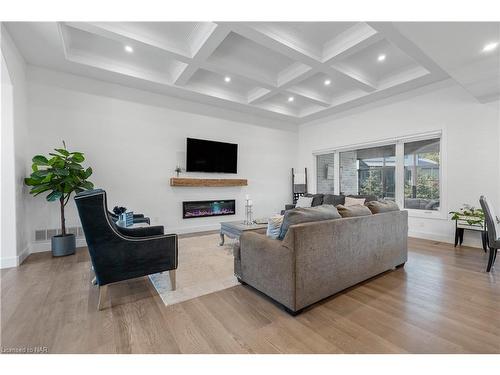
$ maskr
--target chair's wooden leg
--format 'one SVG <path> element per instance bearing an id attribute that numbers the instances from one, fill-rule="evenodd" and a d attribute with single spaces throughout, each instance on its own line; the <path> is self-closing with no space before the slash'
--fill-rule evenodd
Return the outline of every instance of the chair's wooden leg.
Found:
<path id="1" fill-rule="evenodd" d="M 105 286 L 99 286 L 99 293 L 98 310 L 103 310 L 106 303 L 108 291 L 108 285 L 103 285 Z"/>
<path id="2" fill-rule="evenodd" d="M 172 291 L 176 290 L 176 270 L 170 270 L 169 273 L 170 280 L 172 289 L 171 289 Z"/>
<path id="3" fill-rule="evenodd" d="M 494 261 L 494 256 L 497 250 L 490 247 L 489 262 L 488 260 L 487 272 L 490 272 L 491 269 Z"/>

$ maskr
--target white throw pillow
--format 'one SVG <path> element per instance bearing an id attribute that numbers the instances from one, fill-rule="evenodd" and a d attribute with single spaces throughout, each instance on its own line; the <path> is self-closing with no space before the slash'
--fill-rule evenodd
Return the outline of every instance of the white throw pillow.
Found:
<path id="1" fill-rule="evenodd" d="M 295 206 L 296 207 L 311 207 L 313 199 L 313 197 L 308 197 L 300 196 Z"/>
<path id="2" fill-rule="evenodd" d="M 277 215 L 270 217 L 268 221 L 267 231 L 266 233 L 267 237 L 274 239 L 277 239 L 280 233 L 282 224 L 283 222 L 284 215 Z"/>
<path id="3" fill-rule="evenodd" d="M 364 205 L 365 201 L 365 198 L 358 198 L 346 197 L 344 207 L 347 207 L 357 205 Z"/>

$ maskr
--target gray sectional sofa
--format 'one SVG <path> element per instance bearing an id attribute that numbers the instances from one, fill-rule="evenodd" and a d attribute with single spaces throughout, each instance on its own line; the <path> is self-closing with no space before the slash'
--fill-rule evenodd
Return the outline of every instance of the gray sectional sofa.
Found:
<path id="1" fill-rule="evenodd" d="M 365 216 L 318 221 L 291 225 L 282 241 L 267 237 L 264 230 L 243 233 L 235 250 L 235 274 L 242 283 L 246 283 L 283 305 L 288 312 L 294 315 L 314 303 L 379 274 L 404 264 L 407 260 L 407 245 L 408 223 L 407 212 L 399 210 Z"/>

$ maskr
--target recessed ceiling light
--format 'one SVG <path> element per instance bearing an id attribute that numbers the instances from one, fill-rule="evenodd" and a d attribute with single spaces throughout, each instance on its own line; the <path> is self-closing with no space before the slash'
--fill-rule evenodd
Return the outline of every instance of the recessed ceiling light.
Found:
<path id="1" fill-rule="evenodd" d="M 497 42 L 493 42 L 485 44 L 482 50 L 484 52 L 489 52 L 495 50 L 498 46 L 499 43 Z"/>
<path id="2" fill-rule="evenodd" d="M 124 48 L 126 52 L 130 53 L 134 53 L 132 52 L 134 51 L 132 47 L 128 45 L 127 44 Z"/>
<path id="3" fill-rule="evenodd" d="M 289 96 L 291 97 L 288 97 L 288 102 L 293 102 L 294 101 L 294 97 L 293 96 Z"/>
<path id="4" fill-rule="evenodd" d="M 386 55 L 384 54 L 380 54 L 377 58 L 378 61 L 381 62 L 385 61 L 386 57 Z"/>
<path id="5" fill-rule="evenodd" d="M 331 84 L 331 80 L 330 79 L 326 79 L 324 82 L 325 87 L 326 86 L 329 86 Z"/>
<path id="6" fill-rule="evenodd" d="M 231 77 L 227 76 L 225 76 L 224 80 L 227 84 L 228 83 L 231 81 Z"/>

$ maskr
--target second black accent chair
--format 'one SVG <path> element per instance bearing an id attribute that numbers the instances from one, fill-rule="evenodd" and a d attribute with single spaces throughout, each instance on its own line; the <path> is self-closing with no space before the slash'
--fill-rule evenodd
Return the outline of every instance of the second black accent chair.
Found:
<path id="1" fill-rule="evenodd" d="M 99 311 L 103 308 L 106 297 L 107 285 L 111 283 L 168 271 L 173 289 L 175 289 L 175 271 L 178 265 L 178 239 L 176 234 L 164 234 L 164 226 L 152 226 L 137 228 L 124 228 L 117 226 L 110 216 L 107 207 L 106 193 L 102 188 L 83 192 L 76 195 L 75 200 L 85 236 L 96 279 L 96 283 L 99 287 Z"/>
<path id="2" fill-rule="evenodd" d="M 487 267 L 487 271 L 489 273 L 495 262 L 497 253 L 500 246 L 500 218 L 496 215 L 494 210 L 485 197 L 481 195 L 480 200 L 481 207 L 485 215 L 486 224 L 487 230 L 489 252 L 489 259 Z"/>

